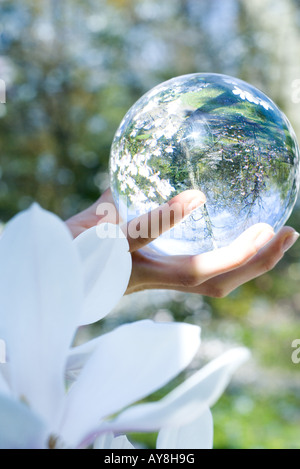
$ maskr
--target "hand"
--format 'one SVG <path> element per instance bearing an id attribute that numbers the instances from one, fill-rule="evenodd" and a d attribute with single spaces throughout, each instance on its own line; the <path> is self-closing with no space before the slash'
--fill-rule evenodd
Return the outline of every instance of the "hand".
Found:
<path id="1" fill-rule="evenodd" d="M 261 223 L 253 226 L 247 230 L 229 246 L 199 255 L 193 256 L 160 256 L 146 247 L 153 239 L 153 230 L 151 230 L 151 217 L 149 213 L 127 223 L 124 228 L 129 244 L 133 264 L 131 277 L 126 294 L 148 289 L 168 289 L 201 294 L 207 296 L 220 298 L 225 296 L 241 285 L 273 269 L 282 258 L 284 254 L 298 239 L 299 235 L 293 228 L 284 227 L 276 236 L 271 226 Z M 120 223 L 119 216 L 113 202 L 111 191 L 107 190 L 96 203 L 84 211 L 73 217 L 66 222 L 74 238 L 87 229 L 102 222 Z M 165 219 L 167 213 L 170 218 L 170 208 L 174 204 L 185 207 L 185 211 L 176 211 L 176 215 L 171 217 L 170 228 L 180 221 L 185 214 L 205 203 L 205 197 L 201 192 L 192 190 L 181 193 L 154 211 L 160 221 Z M 138 226 L 140 232 L 149 234 L 142 237 L 132 236 Z M 161 222 L 155 237 L 163 233 L 165 229 Z M 115 210 L 103 210 L 107 205 Z"/>

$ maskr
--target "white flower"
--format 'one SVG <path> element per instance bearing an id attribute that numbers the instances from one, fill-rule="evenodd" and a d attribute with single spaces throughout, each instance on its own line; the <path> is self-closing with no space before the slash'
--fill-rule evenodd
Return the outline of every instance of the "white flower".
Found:
<path id="1" fill-rule="evenodd" d="M 145 149 L 144 149 L 140 152 L 136 153 L 134 157 L 135 163 L 138 166 L 145 164 L 146 164 L 149 158 L 149 156 L 147 152 L 145 155 Z"/>
<path id="2" fill-rule="evenodd" d="M 68 229 L 58 218 L 35 205 L 29 210 L 17 216 L 7 225 L 0 242 L 0 289 L 1 301 L 0 322 L 1 326 L 0 335 L 6 342 L 9 363 L 0 367 L 0 448 L 40 448 L 58 446 L 76 447 L 82 444 L 90 430 L 104 418 L 141 399 L 164 385 L 188 365 L 199 345 L 199 329 L 193 326 L 176 324 L 162 325 L 146 321 L 123 326 L 99 338 L 94 352 L 87 361 L 77 381 L 66 395 L 65 388 L 65 377 L 67 357 L 78 325 L 98 319 L 110 310 L 124 293 L 131 272 L 131 262 L 127 240 L 123 238 L 98 240 L 95 229 L 88 230 L 73 243 Z"/>
<path id="3" fill-rule="evenodd" d="M 18 215 L 7 225 L 0 241 L 0 293 L 1 299 L 0 322 L 0 336 L 5 340 L 7 347 L 8 363 L 0 366 L 0 448 L 88 447 L 98 435 L 104 435 L 111 445 L 127 447 L 126 437 L 115 439 L 115 434 L 132 430 L 159 430 L 158 448 L 189 444 L 190 438 L 195 430 L 200 431 L 200 445 L 211 445 L 212 425 L 208 408 L 221 394 L 230 376 L 248 354 L 244 349 L 235 351 L 212 363 L 159 402 L 128 407 L 166 384 L 189 364 L 199 347 L 199 327 L 186 324 L 156 324 L 148 320 L 122 326 L 82 346 L 70 350 L 78 325 L 95 321 L 107 313 L 124 293 L 130 276 L 131 262 L 127 240 L 120 234 L 114 238 L 99 239 L 95 229 L 88 230 L 73 242 L 65 225 L 55 216 L 34 205 L 31 209 Z M 70 380 L 77 378 L 66 393 L 65 373 Z M 106 232 L 106 225 L 102 225 L 97 233 Z M 119 413 L 113 421 L 108 418 Z"/>
<path id="4" fill-rule="evenodd" d="M 151 173 L 151 169 L 146 165 L 141 165 L 143 166 L 139 166 L 138 171 L 139 175 L 147 178 L 149 177 Z"/>
<path id="5" fill-rule="evenodd" d="M 165 131 L 165 127 L 161 127 L 163 128 L 159 128 L 154 132 L 153 133 L 153 137 L 157 140 L 158 140 L 163 136 Z"/>
<path id="6" fill-rule="evenodd" d="M 124 411 L 115 421 L 102 426 L 102 435 L 97 439 L 95 448 L 100 449 L 126 448 L 126 439 L 114 439 L 114 432 L 119 433 L 127 430 L 154 431 L 159 429 L 156 448 L 161 449 L 211 449 L 213 445 L 213 423 L 210 409 L 220 397 L 234 372 L 241 364 L 249 358 L 249 351 L 243 348 L 236 348 L 224 354 L 196 373 L 159 402 L 141 404 Z M 101 432 L 101 427 L 97 430 Z"/>
<path id="7" fill-rule="evenodd" d="M 171 124 L 167 126 L 164 130 L 164 136 L 168 139 L 172 138 L 173 136 L 177 131 L 177 126 L 176 126 L 171 123 Z"/>
<path id="8" fill-rule="evenodd" d="M 155 197 L 156 195 L 155 190 L 152 188 L 154 187 L 150 187 L 148 192 L 148 196 L 150 199 Z"/>
<path id="9" fill-rule="evenodd" d="M 150 148 L 154 148 L 156 147 L 158 142 L 157 141 L 156 139 L 150 139 L 146 142 L 147 146 L 149 146 Z"/>
<path id="10" fill-rule="evenodd" d="M 121 192 L 125 192 L 127 189 L 127 183 L 126 181 L 122 181 L 120 187 Z"/>
<path id="11" fill-rule="evenodd" d="M 136 212 L 136 216 L 140 215 L 139 214 L 139 210 L 143 211 L 145 202 L 148 200 L 145 194 L 141 191 L 137 193 L 133 193 L 129 195 L 129 199 L 132 204 L 135 208 Z"/>
<path id="12" fill-rule="evenodd" d="M 132 175 L 132 176 L 136 176 L 138 173 L 138 168 L 135 163 L 131 162 L 128 166 L 128 170 L 127 168 L 128 173 Z"/>
<path id="13" fill-rule="evenodd" d="M 178 113 L 178 109 L 180 109 L 181 102 L 180 99 L 171 102 L 167 104 L 167 110 L 169 114 L 173 114 L 177 115 Z"/>
<path id="14" fill-rule="evenodd" d="M 157 192 L 164 198 L 168 198 L 175 190 L 173 186 L 170 184 L 168 180 L 158 180 L 156 184 L 157 188 Z"/>
<path id="15" fill-rule="evenodd" d="M 137 187 L 135 180 L 131 176 L 127 176 L 126 182 L 128 187 L 131 189 L 136 189 Z"/>
<path id="16" fill-rule="evenodd" d="M 154 121 L 154 126 L 157 128 L 163 127 L 165 123 L 166 119 L 162 117 L 158 118 Z"/>
<path id="17" fill-rule="evenodd" d="M 131 162 L 131 156 L 128 150 L 129 149 L 125 149 L 125 150 L 123 153 L 122 157 L 118 163 L 120 172 L 124 172 L 127 169 Z"/>
<path id="18" fill-rule="evenodd" d="M 167 153 L 173 153 L 174 151 L 173 147 L 174 146 L 170 145 L 166 147 L 165 150 Z"/>

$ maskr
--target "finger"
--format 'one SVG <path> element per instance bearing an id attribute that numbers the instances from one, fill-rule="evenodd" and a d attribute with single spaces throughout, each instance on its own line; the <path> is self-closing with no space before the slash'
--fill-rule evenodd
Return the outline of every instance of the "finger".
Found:
<path id="1" fill-rule="evenodd" d="M 247 263 L 241 267 L 227 273 L 214 277 L 198 286 L 194 287 L 179 287 L 175 290 L 191 293 L 195 293 L 216 298 L 223 298 L 240 286 L 256 278 L 273 269 L 282 258 L 286 251 L 292 247 L 299 238 L 299 234 L 291 227 L 284 227 L 264 248 Z M 171 288 L 161 284 L 151 288 Z"/>
<path id="2" fill-rule="evenodd" d="M 274 239 L 245 265 L 231 272 L 221 275 L 202 284 L 200 288 L 191 289 L 190 291 L 196 293 L 200 293 L 207 296 L 218 297 L 222 297 L 226 296 L 240 286 L 272 270 L 284 256 L 285 252 L 293 246 L 299 238 L 299 234 L 294 229 L 289 227 L 284 227 L 274 238 Z"/>
<path id="3" fill-rule="evenodd" d="M 170 256 L 166 257 L 158 256 L 150 258 L 142 255 L 136 259 L 134 266 L 138 273 L 139 277 L 143 279 L 145 284 L 151 284 L 162 285 L 166 288 L 173 288 L 178 289 L 182 286 L 185 291 L 189 288 L 196 287 L 212 278 L 232 271 L 248 263 L 257 253 L 261 249 L 274 237 L 274 232 L 270 225 L 264 224 L 257 224 L 247 230 L 229 246 L 206 253 L 195 256 Z"/>
<path id="4" fill-rule="evenodd" d="M 111 223 L 116 224 L 119 222 L 118 213 L 115 206 L 113 199 L 112 194 L 110 189 L 107 189 L 96 202 L 89 207 L 83 211 L 75 215 L 67 220 L 66 223 L 75 238 L 84 231 L 100 223 Z"/>
<path id="5" fill-rule="evenodd" d="M 195 190 L 188 190 L 174 197 L 168 202 L 146 214 L 140 216 L 129 222 L 122 227 L 130 246 L 130 252 L 134 252 L 142 248 L 164 233 L 172 228 L 184 218 L 192 213 L 192 211 L 201 206 L 206 202 L 206 198 L 202 192 Z"/>

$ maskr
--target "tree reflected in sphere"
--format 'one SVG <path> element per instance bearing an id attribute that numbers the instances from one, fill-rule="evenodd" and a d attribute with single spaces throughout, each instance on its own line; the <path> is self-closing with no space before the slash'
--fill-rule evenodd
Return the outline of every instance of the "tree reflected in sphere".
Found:
<path id="1" fill-rule="evenodd" d="M 195 254 L 226 246 L 251 225 L 261 222 L 268 223 L 277 231 L 285 224 L 295 204 L 299 188 L 299 149 L 294 132 L 287 118 L 267 96 L 249 84 L 233 77 L 215 74 L 192 74 L 175 78 L 159 85 L 141 97 L 125 116 L 118 129 L 112 145 L 110 163 L 111 185 L 115 201 L 122 217 L 130 219 L 155 208 L 180 192 L 190 189 L 202 190 L 208 200 L 204 206 L 196 210 L 173 229 L 152 243 L 153 248 L 165 254 Z"/>

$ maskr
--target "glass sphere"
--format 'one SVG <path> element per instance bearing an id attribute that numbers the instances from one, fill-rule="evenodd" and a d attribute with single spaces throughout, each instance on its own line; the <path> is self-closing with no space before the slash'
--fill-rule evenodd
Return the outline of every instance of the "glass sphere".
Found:
<path id="1" fill-rule="evenodd" d="M 172 79 L 157 86 L 140 98 L 128 112 L 119 126 L 112 144 L 110 161 L 111 187 L 115 202 L 123 219 L 130 220 L 157 207 L 183 191 L 190 189 L 202 190 L 207 200 L 205 205 L 195 210 L 180 223 L 150 244 L 153 248 L 164 254 L 197 254 L 228 245 L 250 226 L 260 222 L 269 223 L 277 232 L 289 218 L 296 200 L 299 188 L 299 149 L 294 132 L 287 118 L 267 96 L 249 84 L 233 77 L 216 74 L 191 74 Z"/>

